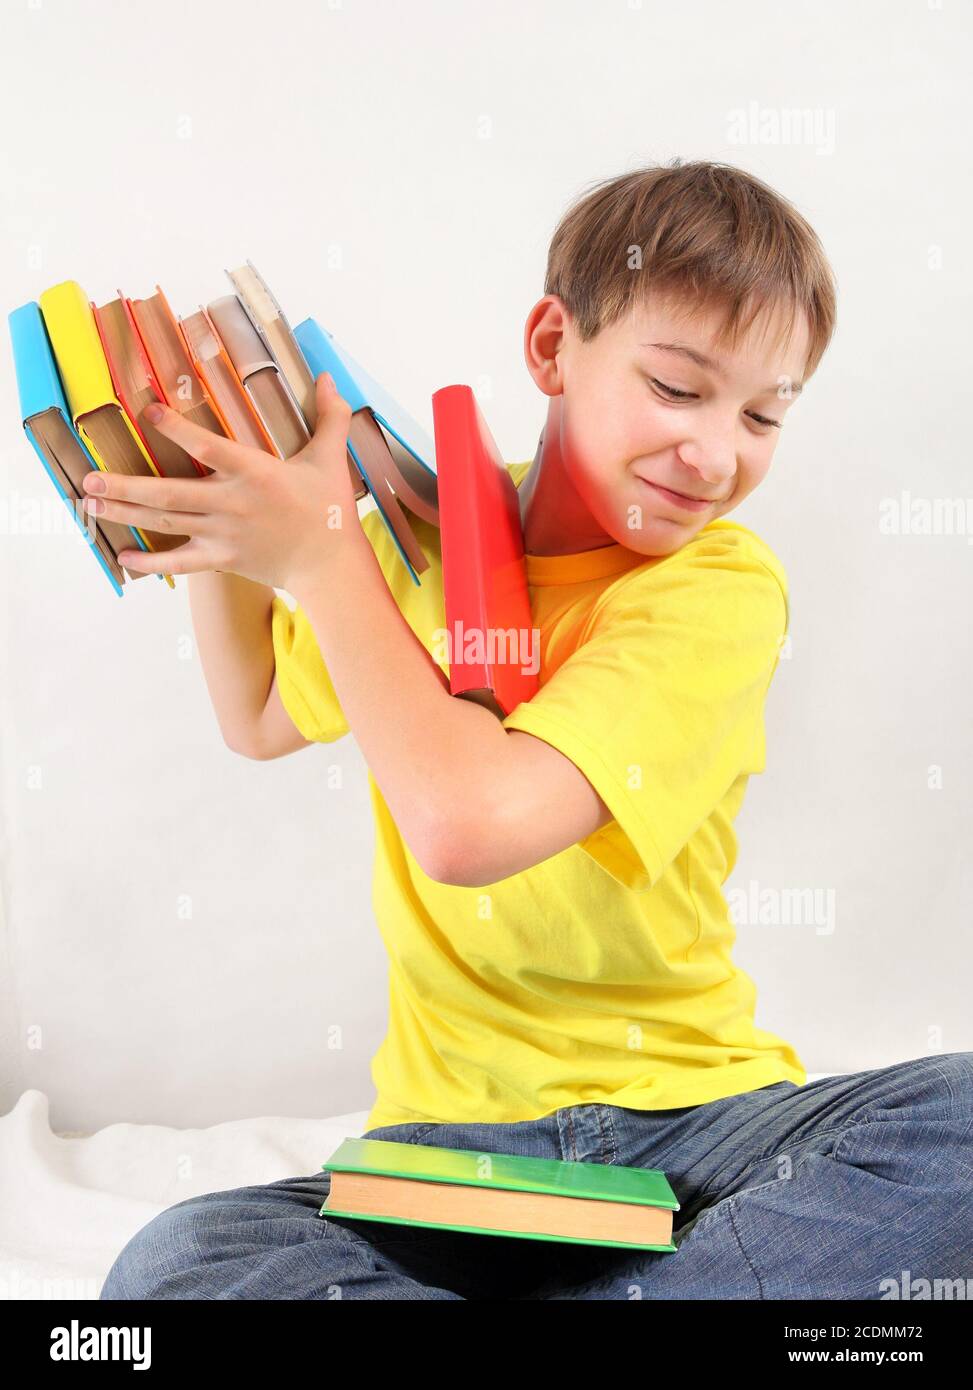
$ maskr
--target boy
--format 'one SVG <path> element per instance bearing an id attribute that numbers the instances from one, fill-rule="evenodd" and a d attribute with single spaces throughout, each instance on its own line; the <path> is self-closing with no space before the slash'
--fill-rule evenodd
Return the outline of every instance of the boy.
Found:
<path id="1" fill-rule="evenodd" d="M 754 1026 L 755 987 L 730 959 L 734 936 L 721 886 L 736 862 L 734 823 L 749 777 L 765 766 L 763 704 L 787 628 L 787 577 L 769 545 L 726 517 L 766 476 L 783 424 L 826 350 L 834 327 L 834 282 L 815 233 L 791 206 L 756 178 L 726 165 L 675 162 L 601 183 L 561 221 L 550 250 L 544 294 L 525 324 L 525 361 L 550 404 L 534 462 L 516 466 L 534 622 L 541 636 L 541 690 L 501 722 L 482 707 L 454 698 L 429 651 L 444 623 L 437 529 L 415 521 L 430 567 L 416 590 L 371 513 L 359 523 L 343 462 L 348 409 L 321 378 L 316 439 L 286 469 L 166 414 L 159 426 L 215 470 L 214 478 L 177 484 L 109 478 L 109 517 L 188 533 L 190 544 L 139 564 L 187 573 L 204 672 L 226 743 L 261 760 L 354 732 L 366 760 L 377 826 L 374 907 L 390 958 L 389 1031 L 372 1065 L 377 1094 L 365 1135 L 408 1142 L 665 1169 L 679 1198 L 674 1254 L 533 1242 L 317 1216 L 330 1182 L 326 1173 L 189 1199 L 162 1213 L 130 1241 L 109 1272 L 102 1298 L 631 1298 L 703 1298 L 882 1297 L 888 1277 L 963 1277 L 969 1269 L 973 1181 L 962 1141 L 971 1128 L 971 1053 L 943 1055 L 811 1083 L 791 1044 Z M 328 537 L 321 526 L 327 507 L 342 521 Z M 298 599 L 293 614 L 272 585 Z"/>

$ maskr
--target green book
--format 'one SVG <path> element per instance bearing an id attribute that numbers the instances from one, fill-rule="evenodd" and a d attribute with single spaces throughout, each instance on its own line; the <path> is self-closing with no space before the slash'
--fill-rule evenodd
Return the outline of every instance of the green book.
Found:
<path id="1" fill-rule="evenodd" d="M 680 1207 L 662 1170 L 511 1155 L 363 1138 L 347 1138 L 321 1167 L 332 1174 L 330 1191 L 318 1214 L 483 1234 L 647 1250 L 674 1251 L 671 1214 Z"/>

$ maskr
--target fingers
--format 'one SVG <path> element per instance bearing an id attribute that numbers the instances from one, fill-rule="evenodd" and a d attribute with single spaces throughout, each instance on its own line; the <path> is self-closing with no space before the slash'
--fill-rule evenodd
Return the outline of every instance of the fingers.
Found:
<path id="1" fill-rule="evenodd" d="M 113 501 L 122 501 L 169 512 L 211 512 L 216 509 L 220 499 L 218 485 L 212 478 L 188 479 L 172 479 L 155 476 L 131 476 L 92 469 L 84 476 L 83 485 L 86 498 L 94 495 Z"/>
<path id="2" fill-rule="evenodd" d="M 305 448 L 310 455 L 318 458 L 342 456 L 346 447 L 352 412 L 350 406 L 338 392 L 329 373 L 322 373 L 315 380 L 317 420 L 311 441 Z"/>
<path id="3" fill-rule="evenodd" d="M 84 502 L 85 512 L 102 520 L 116 521 L 163 534 L 193 536 L 213 533 L 212 518 L 198 513 L 178 511 L 128 503 L 102 497 L 85 497 Z"/>
<path id="4" fill-rule="evenodd" d="M 157 551 L 144 551 L 138 548 L 120 552 L 117 557 L 120 564 L 133 573 L 144 574 L 161 573 L 173 575 L 209 571 L 217 569 L 218 559 L 208 546 L 201 545 L 195 540 L 191 540 L 175 548 Z"/>
<path id="5" fill-rule="evenodd" d="M 189 455 L 200 463 L 219 472 L 235 472 L 245 466 L 247 453 L 257 452 L 187 420 L 180 412 L 160 403 L 152 403 L 143 410 L 142 416 L 160 432 L 183 448 Z M 155 412 L 161 412 L 157 418 Z"/>

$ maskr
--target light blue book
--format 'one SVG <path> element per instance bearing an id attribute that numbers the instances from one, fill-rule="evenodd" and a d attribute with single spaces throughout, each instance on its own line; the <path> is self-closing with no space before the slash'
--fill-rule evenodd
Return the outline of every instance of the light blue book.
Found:
<path id="1" fill-rule="evenodd" d="M 98 467 L 73 425 L 48 334 L 38 303 L 32 300 L 7 315 L 11 339 L 24 429 L 48 476 L 68 508 L 115 593 L 121 597 L 126 577 L 116 558 L 117 549 L 132 548 L 131 536 L 136 546 L 144 551 L 148 548 L 136 530 L 121 523 L 109 523 L 116 536 L 125 531 L 125 546 L 113 546 L 105 525 L 94 518 L 87 519 L 76 504 L 84 496 L 83 481 L 85 474 Z"/>
<path id="2" fill-rule="evenodd" d="M 418 516 L 438 526 L 438 499 L 435 450 L 432 438 L 313 317 L 306 319 L 294 328 L 294 337 L 313 377 L 330 371 L 340 395 L 348 402 L 354 415 L 347 448 L 414 583 L 420 584 L 417 570 L 405 547 L 410 546 L 415 556 L 418 546 L 397 502 L 405 503 Z M 366 411 L 382 429 L 380 437 L 355 417 Z"/>

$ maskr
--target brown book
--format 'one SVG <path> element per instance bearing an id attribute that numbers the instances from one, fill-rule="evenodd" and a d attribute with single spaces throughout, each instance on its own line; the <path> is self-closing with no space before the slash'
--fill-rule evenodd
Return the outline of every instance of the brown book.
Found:
<path id="1" fill-rule="evenodd" d="M 207 304 L 206 312 L 217 332 L 224 348 L 262 425 L 274 442 L 282 458 L 289 458 L 301 450 L 310 438 L 310 432 L 285 380 L 276 363 L 269 355 L 260 337 L 236 296 L 227 294 Z"/>
<path id="2" fill-rule="evenodd" d="M 355 449 L 367 476 L 372 495 L 384 513 L 416 573 L 423 573 L 430 563 L 421 548 L 408 519 L 403 512 L 399 500 L 410 506 L 419 499 L 417 493 L 409 487 L 395 468 L 387 437 L 370 410 L 366 407 L 353 413 L 349 428 L 349 445 Z M 362 493 L 356 495 L 363 495 L 367 489 L 362 481 Z M 395 481 L 400 485 L 393 492 Z M 418 515 L 425 515 L 414 507 Z"/>
<path id="3" fill-rule="evenodd" d="M 138 543 L 131 529 L 123 523 L 100 519 L 87 513 L 81 506 L 82 500 L 88 496 L 83 487 L 84 477 L 93 470 L 89 455 L 85 452 L 61 411 L 53 407 L 30 417 L 24 422 L 30 436 L 74 505 L 76 519 L 92 537 L 112 575 L 120 586 L 130 579 L 148 577 L 143 572 L 123 570 L 116 558 L 120 551 L 138 549 Z"/>
<path id="4" fill-rule="evenodd" d="M 84 416 L 84 430 L 108 472 L 135 477 L 154 476 L 128 427 L 119 407 L 105 404 Z M 142 527 L 143 534 L 155 550 L 169 550 L 184 544 L 189 538 L 184 535 L 160 532 Z M 131 545 L 120 545 L 118 549 L 138 547 L 130 533 Z M 108 522 L 108 526 L 119 524 Z"/>

